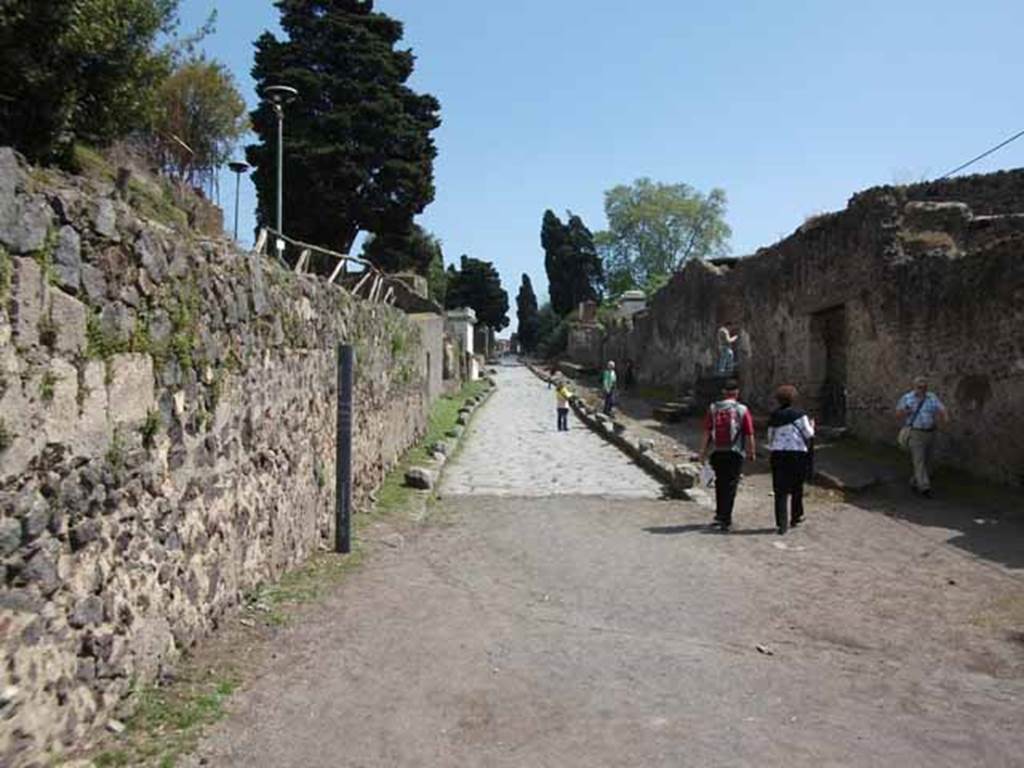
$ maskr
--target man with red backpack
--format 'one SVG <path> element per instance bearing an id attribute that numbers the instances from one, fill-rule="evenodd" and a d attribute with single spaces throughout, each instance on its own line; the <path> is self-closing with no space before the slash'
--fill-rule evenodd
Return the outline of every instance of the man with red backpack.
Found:
<path id="1" fill-rule="evenodd" d="M 710 449 L 710 462 L 715 475 L 716 511 L 713 524 L 725 532 L 731 529 L 733 508 L 744 459 L 756 460 L 756 449 L 752 416 L 748 407 L 738 401 L 739 389 L 737 381 L 730 379 L 724 385 L 722 399 L 711 405 L 705 419 L 705 433 L 701 453 L 701 462 L 706 460 Z"/>

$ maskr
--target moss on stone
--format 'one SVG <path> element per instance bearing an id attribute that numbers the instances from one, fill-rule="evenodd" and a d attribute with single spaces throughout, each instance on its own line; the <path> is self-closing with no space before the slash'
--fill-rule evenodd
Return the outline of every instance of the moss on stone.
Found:
<path id="1" fill-rule="evenodd" d="M 108 450 L 105 455 L 105 461 L 110 468 L 116 471 L 123 468 L 125 460 L 125 450 L 124 439 L 120 429 L 115 427 Z"/>
<path id="2" fill-rule="evenodd" d="M 48 370 L 43 373 L 40 382 L 40 397 L 44 403 L 51 403 L 55 394 L 55 386 L 58 381 L 58 377 Z"/>
<path id="3" fill-rule="evenodd" d="M 43 274 L 44 278 L 49 285 L 57 285 L 58 279 L 53 260 L 59 238 L 59 231 L 54 227 L 49 227 L 43 246 L 33 254 L 33 258 L 37 261 Z"/>
<path id="4" fill-rule="evenodd" d="M 155 410 L 148 410 L 146 418 L 140 429 L 144 448 L 151 449 L 154 445 L 156 436 L 159 432 L 162 425 L 159 412 Z"/>

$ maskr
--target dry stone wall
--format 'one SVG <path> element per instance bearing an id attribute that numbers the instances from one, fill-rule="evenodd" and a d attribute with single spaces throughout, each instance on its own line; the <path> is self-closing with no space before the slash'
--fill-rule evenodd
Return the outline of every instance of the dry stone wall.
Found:
<path id="1" fill-rule="evenodd" d="M 716 327 L 730 319 L 741 328 L 738 347 L 744 396 L 763 409 L 771 408 L 773 388 L 784 381 L 798 385 L 812 409 L 869 440 L 892 441 L 896 427 L 892 411 L 898 396 L 909 389 L 913 376 L 923 372 L 952 412 L 952 430 L 940 437 L 944 460 L 1008 484 L 1024 484 L 1024 170 L 903 188 L 882 187 L 856 195 L 844 211 L 815 217 L 786 239 L 728 267 L 692 262 L 655 296 L 648 311 L 635 317 L 632 327 L 604 335 L 597 353 L 591 347 L 577 354 L 582 359 L 634 359 L 640 382 L 686 390 L 714 370 Z M 955 196 L 969 199 L 983 215 Z"/>
<path id="2" fill-rule="evenodd" d="M 119 198 L 113 185 L 29 170 L 11 150 L 0 150 L 0 564 L 3 570 L 0 612 L 0 764 L 18 766 L 81 741 L 103 723 L 128 689 L 154 680 L 249 590 L 304 560 L 320 543 L 332 540 L 336 373 L 335 345 L 342 340 L 356 347 L 355 498 L 358 509 L 395 459 L 424 430 L 432 383 L 427 383 L 427 353 L 440 370 L 440 336 L 430 322 L 415 323 L 395 309 L 360 302 L 314 278 L 293 275 L 263 258 L 241 253 L 228 243 L 146 220 Z M 420 325 L 429 330 L 431 349 L 426 346 Z"/>

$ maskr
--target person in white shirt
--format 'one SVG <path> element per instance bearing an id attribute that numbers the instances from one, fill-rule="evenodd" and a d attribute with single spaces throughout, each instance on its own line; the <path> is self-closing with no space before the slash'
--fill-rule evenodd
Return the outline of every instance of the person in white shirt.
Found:
<path id="1" fill-rule="evenodd" d="M 716 373 L 721 376 L 730 376 L 735 373 L 736 361 L 734 346 L 739 337 L 738 333 L 733 333 L 733 323 L 725 323 L 716 331 L 718 355 L 716 366 Z"/>
<path id="2" fill-rule="evenodd" d="M 803 500 L 803 483 L 810 478 L 814 431 L 814 423 L 805 412 L 793 406 L 799 394 L 793 385 L 783 385 L 778 388 L 775 396 L 779 406 L 770 416 L 768 436 L 773 483 L 775 515 L 777 531 L 780 535 L 785 534 L 788 528 L 798 526 L 804 517 Z"/>

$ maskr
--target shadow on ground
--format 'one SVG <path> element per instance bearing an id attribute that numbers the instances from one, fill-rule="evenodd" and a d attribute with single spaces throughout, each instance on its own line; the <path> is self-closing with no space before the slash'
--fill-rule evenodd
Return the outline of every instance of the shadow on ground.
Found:
<path id="1" fill-rule="evenodd" d="M 656 535 L 676 535 L 696 532 L 701 534 L 722 535 L 722 530 L 705 523 L 670 526 L 656 526 L 644 528 L 645 532 Z M 759 535 L 776 534 L 776 528 L 732 529 L 727 533 L 731 536 L 744 535 Z"/>

